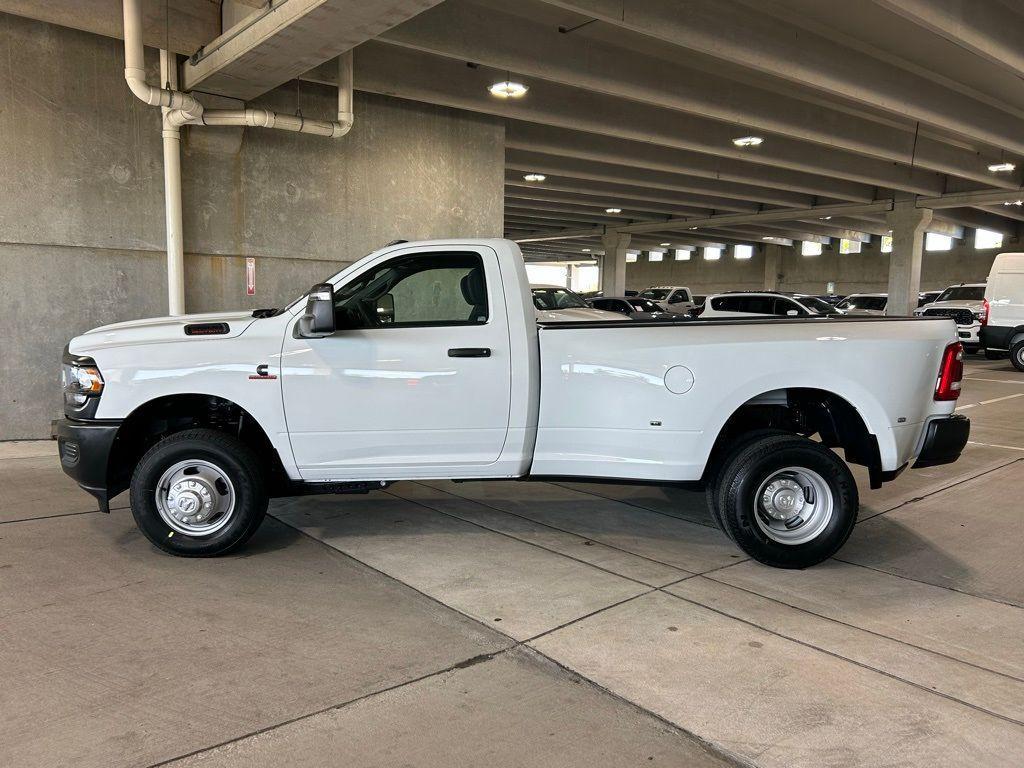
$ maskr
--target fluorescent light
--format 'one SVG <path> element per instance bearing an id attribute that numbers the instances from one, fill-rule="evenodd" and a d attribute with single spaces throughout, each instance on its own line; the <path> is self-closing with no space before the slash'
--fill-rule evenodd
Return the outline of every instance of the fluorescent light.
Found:
<path id="1" fill-rule="evenodd" d="M 525 85 L 521 83 L 513 81 L 503 81 L 492 84 L 488 89 L 493 96 L 503 99 L 516 98 L 520 98 L 525 95 L 529 88 Z"/>
<path id="2" fill-rule="evenodd" d="M 659 243 L 661 247 L 666 247 L 670 246 L 670 243 L 668 242 Z"/>
<path id="3" fill-rule="evenodd" d="M 622 208 L 610 207 L 612 208 L 607 208 L 606 207 L 605 212 L 609 214 L 618 214 L 622 212 Z"/>
<path id="4" fill-rule="evenodd" d="M 1010 202 L 1004 202 L 1003 205 L 1006 206 L 1020 206 L 1024 205 L 1024 200 L 1017 200 Z"/>
<path id="5" fill-rule="evenodd" d="M 1010 172 L 1016 169 L 1015 164 L 1008 162 L 989 164 L 988 169 L 991 172 Z"/>
<path id="6" fill-rule="evenodd" d="M 697 230 L 699 228 L 695 226 L 693 227 L 692 227 L 687 228 L 691 231 Z"/>
<path id="7" fill-rule="evenodd" d="M 832 216 L 823 216 L 825 217 L 820 217 L 820 220 L 831 220 L 832 218 Z"/>
<path id="8" fill-rule="evenodd" d="M 757 136 L 744 136 L 742 137 L 735 138 L 731 141 L 738 147 L 755 147 L 761 145 L 764 141 L 763 137 Z"/>
<path id="9" fill-rule="evenodd" d="M 580 250 L 585 253 L 590 253 L 592 249 L 588 248 L 584 248 Z"/>
<path id="10" fill-rule="evenodd" d="M 546 177 L 544 174 L 536 173 L 529 173 L 524 175 L 524 180 L 531 182 L 541 182 L 545 181 Z"/>

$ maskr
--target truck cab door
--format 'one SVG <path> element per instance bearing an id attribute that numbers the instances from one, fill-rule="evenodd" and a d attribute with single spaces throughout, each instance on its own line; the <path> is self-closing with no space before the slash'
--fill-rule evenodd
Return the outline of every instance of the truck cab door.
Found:
<path id="1" fill-rule="evenodd" d="M 486 246 L 446 247 L 404 249 L 381 256 L 334 286 L 336 332 L 324 338 L 297 338 L 291 322 L 284 336 L 282 352 L 282 388 L 287 426 L 296 464 L 303 479 L 314 481 L 471 475 L 499 458 L 509 426 L 511 367 L 508 320 L 496 253 Z"/>

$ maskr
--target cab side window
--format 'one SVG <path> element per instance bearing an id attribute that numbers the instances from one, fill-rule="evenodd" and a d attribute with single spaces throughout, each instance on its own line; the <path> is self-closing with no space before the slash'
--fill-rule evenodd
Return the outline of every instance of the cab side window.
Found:
<path id="1" fill-rule="evenodd" d="M 335 308 L 336 324 L 339 329 L 463 325 L 486 323 L 488 316 L 487 288 L 482 260 L 477 253 L 456 253 L 432 252 L 398 257 L 388 260 L 335 290 Z"/>

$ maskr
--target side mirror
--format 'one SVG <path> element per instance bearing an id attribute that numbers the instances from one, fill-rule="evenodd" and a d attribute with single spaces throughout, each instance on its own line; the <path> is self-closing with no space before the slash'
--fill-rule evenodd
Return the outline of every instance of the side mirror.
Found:
<path id="1" fill-rule="evenodd" d="M 378 321 L 381 325 L 393 323 L 395 318 L 395 309 L 394 298 L 392 294 L 388 293 L 378 298 L 376 302 L 376 310 Z"/>
<path id="2" fill-rule="evenodd" d="M 307 300 L 306 310 L 299 320 L 297 329 L 299 337 L 308 338 L 318 338 L 330 335 L 335 331 L 333 288 L 331 284 L 325 283 L 314 285 L 310 290 Z"/>

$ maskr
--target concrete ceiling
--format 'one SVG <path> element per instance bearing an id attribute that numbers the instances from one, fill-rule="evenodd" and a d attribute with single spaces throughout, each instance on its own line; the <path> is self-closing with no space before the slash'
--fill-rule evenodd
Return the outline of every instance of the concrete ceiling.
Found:
<path id="1" fill-rule="evenodd" d="M 600 234 L 609 226 L 633 232 L 633 244 L 755 242 L 764 237 L 861 239 L 886 232 L 885 211 L 876 201 L 918 196 L 920 203 L 939 208 L 933 229 L 949 233 L 980 226 L 1019 237 L 1024 208 L 1001 204 L 1024 193 L 1024 47 L 1024 3 L 1005 0 L 689 0 L 441 0 L 279 0 L 268 11 L 264 0 L 224 0 L 226 26 L 250 17 L 222 37 L 221 0 L 144 0 L 147 44 L 198 55 L 182 69 L 186 86 L 248 99 L 295 77 L 334 83 L 333 57 L 355 45 L 355 88 L 477 112 L 500 118 L 506 125 L 506 235 L 562 238 L 553 245 L 532 244 L 535 252 L 597 250 Z M 0 0 L 0 10 L 119 37 L 120 0 Z M 525 98 L 501 100 L 489 95 L 487 85 L 510 77 L 530 86 Z M 731 139 L 749 134 L 765 138 L 756 148 L 737 148 Z M 1012 173 L 991 173 L 987 166 L 1004 160 L 1018 165 Z M 532 171 L 548 177 L 539 184 L 522 179 Z"/>
<path id="2" fill-rule="evenodd" d="M 579 242 L 593 245 L 601 227 L 638 224 L 640 233 L 671 219 L 665 231 L 679 233 L 688 218 L 876 200 L 911 195 L 933 196 L 978 189 L 1019 190 L 1024 182 L 1024 95 L 1018 34 L 1024 27 L 1024 5 L 993 0 L 964 4 L 959 0 L 688 0 L 683 14 L 676 0 L 449 0 L 386 32 L 357 51 L 356 88 L 496 115 L 506 121 L 506 233 L 517 235 L 593 229 L 590 239 L 558 242 L 548 248 L 579 254 Z M 804 215 L 782 222 L 754 222 L 716 230 L 717 239 L 844 237 L 861 240 L 885 232 L 883 212 L 858 219 L 852 208 L 840 225 Z M 945 208 L 933 229 L 963 233 L 956 225 L 992 228 L 1017 237 L 1021 212 L 998 204 Z M 531 87 L 523 99 L 502 101 L 489 96 L 485 86 L 509 76 Z M 761 147 L 740 150 L 730 140 L 747 134 L 765 137 Z M 994 174 L 987 165 L 1005 160 L 1018 164 L 1015 172 Z M 529 171 L 547 175 L 541 184 L 522 180 Z M 606 215 L 605 207 L 621 207 L 622 215 Z"/>

